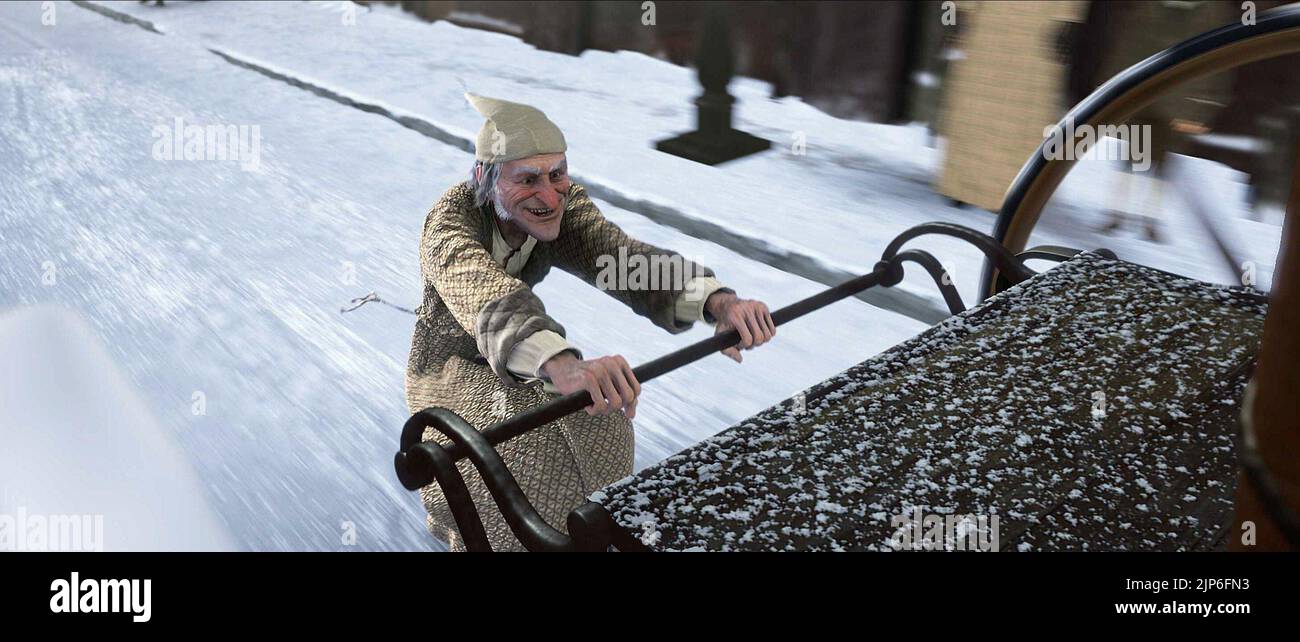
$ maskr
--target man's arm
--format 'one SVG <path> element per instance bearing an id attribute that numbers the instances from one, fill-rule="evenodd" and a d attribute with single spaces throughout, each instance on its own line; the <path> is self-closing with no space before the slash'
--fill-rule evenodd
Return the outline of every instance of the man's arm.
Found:
<path id="1" fill-rule="evenodd" d="M 604 217 L 582 187 L 575 184 L 572 188 L 560 236 L 556 244 L 556 265 L 603 290 L 660 326 L 674 333 L 685 331 L 697 320 L 716 321 L 718 334 L 736 326 L 741 336 L 739 344 L 722 351 L 737 362 L 741 360 L 739 349 L 748 349 L 766 342 L 775 334 L 775 326 L 763 302 L 741 299 L 715 279 L 712 271 L 671 252 L 633 239 Z M 619 355 L 584 361 L 567 352 L 561 352 L 544 362 L 539 372 L 550 378 L 563 395 L 585 389 L 596 402 L 586 410 L 591 414 L 602 414 L 623 408 L 629 418 L 633 417 L 640 386 L 627 362 Z M 668 265 L 669 272 L 638 280 L 625 272 L 636 269 L 628 263 L 633 256 L 642 257 L 644 269 L 656 271 L 656 265 Z"/>
<path id="2" fill-rule="evenodd" d="M 630 307 L 633 311 L 672 333 L 685 332 L 701 314 L 691 314 L 690 309 L 700 310 L 704 299 L 722 285 L 714 280 L 712 271 L 675 253 L 631 238 L 619 227 L 606 219 L 581 186 L 573 184 L 560 235 L 555 244 L 556 266 L 575 275 Z"/>
<path id="3" fill-rule="evenodd" d="M 679 293 L 674 303 L 674 316 L 679 323 L 691 323 L 702 320 L 710 324 L 715 323 L 717 317 L 712 315 L 706 304 L 712 298 L 715 293 L 729 293 L 734 294 L 734 290 L 725 287 L 719 280 L 712 276 L 693 278 L 687 282 L 684 291 Z"/>
<path id="4" fill-rule="evenodd" d="M 543 367 L 547 362 L 563 353 L 578 360 L 582 358 L 582 353 L 562 336 L 549 330 L 542 330 L 517 343 L 507 359 L 506 366 L 510 372 L 526 382 L 549 378 Z"/>
<path id="5" fill-rule="evenodd" d="M 624 358 L 618 355 L 586 361 L 568 351 L 563 351 L 548 359 L 539 369 L 540 373 L 549 378 L 563 395 L 583 390 L 587 391 L 595 403 L 586 409 L 590 415 L 604 414 L 622 409 L 629 419 L 635 417 L 637 400 L 642 389 L 631 368 Z M 743 361 L 739 350 L 753 348 L 770 340 L 776 334 L 776 326 L 765 304 L 761 301 L 740 299 L 731 290 L 717 290 L 708 297 L 703 307 L 705 317 L 717 320 L 715 335 L 735 328 L 741 337 L 737 344 L 721 351 L 737 362 Z"/>

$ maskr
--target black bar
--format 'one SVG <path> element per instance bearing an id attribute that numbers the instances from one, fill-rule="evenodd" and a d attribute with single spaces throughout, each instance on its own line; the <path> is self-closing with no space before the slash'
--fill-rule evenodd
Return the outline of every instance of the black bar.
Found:
<path id="1" fill-rule="evenodd" d="M 496 445 L 523 434 L 536 427 L 550 422 L 582 409 L 594 403 L 587 391 L 574 392 L 485 428 L 481 433 L 491 445 Z M 780 309 L 772 313 L 774 323 L 779 326 L 825 306 L 846 298 L 866 289 L 884 283 L 888 268 L 878 264 L 872 272 L 850 280 Z M 633 372 L 639 382 L 644 383 L 677 368 L 737 344 L 740 338 L 737 330 L 732 330 L 695 343 L 634 368 Z M 469 454 L 457 444 L 444 446 L 453 462 L 463 459 Z"/>

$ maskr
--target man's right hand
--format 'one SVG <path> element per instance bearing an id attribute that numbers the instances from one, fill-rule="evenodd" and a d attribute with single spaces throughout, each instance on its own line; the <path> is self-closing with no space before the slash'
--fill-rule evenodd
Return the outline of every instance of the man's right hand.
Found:
<path id="1" fill-rule="evenodd" d="M 542 366 L 542 370 L 560 393 L 565 395 L 585 389 L 596 402 L 586 408 L 588 415 L 604 415 L 620 410 L 630 419 L 635 417 L 637 399 L 641 391 L 640 386 L 631 368 L 622 356 L 616 355 L 581 361 L 573 353 L 565 351 L 551 358 Z"/>

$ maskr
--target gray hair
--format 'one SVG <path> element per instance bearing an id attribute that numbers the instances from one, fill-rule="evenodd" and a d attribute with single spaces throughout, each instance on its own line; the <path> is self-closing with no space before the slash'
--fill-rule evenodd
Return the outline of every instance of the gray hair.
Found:
<path id="1" fill-rule="evenodd" d="M 497 184 L 500 174 L 500 164 L 481 161 L 476 160 L 470 172 L 470 184 L 474 190 L 475 204 L 478 208 L 490 202 L 496 207 L 497 215 L 508 220 L 508 214 L 499 204 L 496 191 Z"/>

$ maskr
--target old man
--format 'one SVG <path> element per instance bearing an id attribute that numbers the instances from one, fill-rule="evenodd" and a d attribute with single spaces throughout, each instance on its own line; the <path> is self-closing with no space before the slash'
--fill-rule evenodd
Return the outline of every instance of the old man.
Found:
<path id="1" fill-rule="evenodd" d="M 586 389 L 595 402 L 582 413 L 575 413 L 497 446 L 527 497 L 551 526 L 565 531 L 565 516 L 592 492 L 633 472 L 633 424 L 641 388 L 626 360 L 620 356 L 585 357 L 531 289 L 554 265 L 601 289 L 670 333 L 684 332 L 697 320 L 716 324 L 717 333 L 735 328 L 742 339 L 723 353 L 741 362 L 740 350 L 758 346 L 773 338 L 776 328 L 765 303 L 740 298 L 716 279 L 712 271 L 671 252 L 633 239 L 604 217 L 583 188 L 569 179 L 564 135 L 540 110 L 521 104 L 469 94 L 466 98 L 486 120 L 478 134 L 470 179 L 447 190 L 426 217 L 419 250 L 425 295 L 418 311 L 407 372 L 406 395 L 412 414 L 429 406 L 447 407 L 480 429 L 561 395 Z M 520 550 L 522 546 L 509 529 L 482 482 L 467 461 L 459 463 L 494 550 Z M 464 549 L 445 499 L 436 484 L 421 489 L 431 532 L 455 550 Z M 669 272 L 638 278 L 616 273 L 635 264 Z M 423 439 L 444 439 L 430 428 Z"/>

